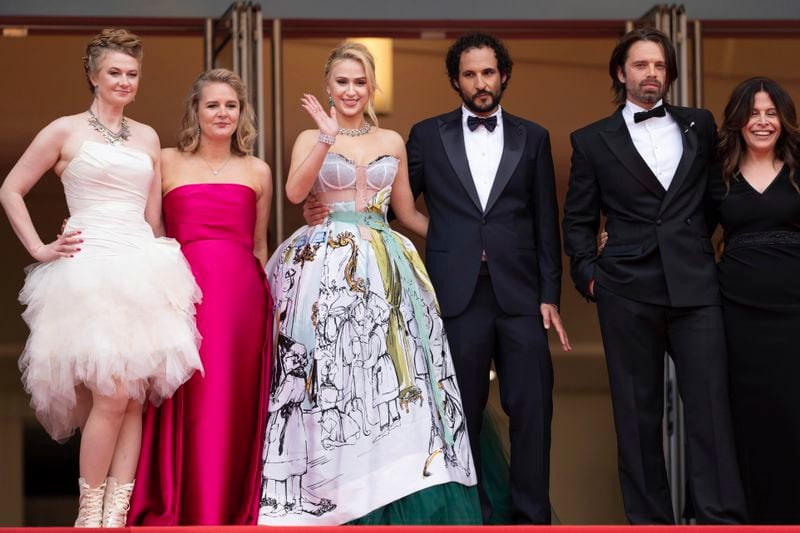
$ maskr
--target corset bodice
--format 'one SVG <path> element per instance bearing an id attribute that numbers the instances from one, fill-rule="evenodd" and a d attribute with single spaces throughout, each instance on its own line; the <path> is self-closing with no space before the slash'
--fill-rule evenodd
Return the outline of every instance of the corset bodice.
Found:
<path id="1" fill-rule="evenodd" d="M 359 177 L 363 172 L 363 181 L 365 187 L 376 191 L 392 185 L 398 166 L 398 161 L 396 157 L 388 155 L 382 155 L 373 160 L 366 165 L 358 165 L 353 161 L 336 152 L 329 152 L 324 161 L 312 190 L 315 194 L 335 191 L 354 190 L 359 187 Z"/>

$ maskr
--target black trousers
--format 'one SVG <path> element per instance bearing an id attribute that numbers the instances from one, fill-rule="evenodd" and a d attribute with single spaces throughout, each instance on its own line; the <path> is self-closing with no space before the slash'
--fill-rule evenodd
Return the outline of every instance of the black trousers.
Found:
<path id="1" fill-rule="evenodd" d="M 489 390 L 489 373 L 492 359 L 498 376 L 502 407 L 510 419 L 511 460 L 510 465 L 510 494 L 514 508 L 513 521 L 517 523 L 549 524 L 551 519 L 549 493 L 549 463 L 551 432 L 553 373 L 547 338 L 540 315 L 518 316 L 507 315 L 498 307 L 489 275 L 481 275 L 471 300 L 465 311 L 458 316 L 445 318 L 445 327 L 452 354 L 465 412 L 476 471 L 480 474 L 480 451 L 479 444 L 483 411 L 487 402 Z M 479 481 L 479 490 L 484 522 L 491 517 L 491 508 Z"/>
<path id="2" fill-rule="evenodd" d="M 631 524 L 673 524 L 674 520 L 664 458 L 662 424 L 664 407 L 663 396 L 664 352 L 668 352 L 675 363 L 679 390 L 684 406 L 688 491 L 698 524 L 733 524 L 746 522 L 746 509 L 738 467 L 731 420 L 726 349 L 721 308 L 717 306 L 677 308 L 635 302 L 611 293 L 595 285 L 601 330 L 608 368 L 618 447 L 619 472 L 626 515 Z"/>

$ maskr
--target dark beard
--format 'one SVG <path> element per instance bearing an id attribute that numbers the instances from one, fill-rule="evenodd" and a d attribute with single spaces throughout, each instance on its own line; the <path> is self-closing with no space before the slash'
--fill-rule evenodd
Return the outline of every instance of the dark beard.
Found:
<path id="1" fill-rule="evenodd" d="M 656 91 L 648 91 L 639 86 L 633 89 L 628 89 L 629 93 L 637 100 L 643 103 L 654 104 L 665 97 L 665 91 L 663 86 L 659 81 L 660 88 Z"/>
<path id="2" fill-rule="evenodd" d="M 496 94 L 489 91 L 479 91 L 470 97 L 465 95 L 463 91 L 460 91 L 461 98 L 466 108 L 476 114 L 481 114 L 494 111 L 499 106 L 503 92 L 502 87 Z M 485 94 L 491 96 L 489 103 L 484 106 L 477 105 L 474 98 L 481 94 Z"/>

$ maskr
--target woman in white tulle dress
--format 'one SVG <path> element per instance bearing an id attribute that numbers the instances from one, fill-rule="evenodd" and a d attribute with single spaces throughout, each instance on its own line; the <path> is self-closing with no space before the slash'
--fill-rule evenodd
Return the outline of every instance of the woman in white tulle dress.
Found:
<path id="1" fill-rule="evenodd" d="M 197 348 L 199 339 L 194 323 L 194 306 L 201 296 L 177 242 L 162 237 L 159 139 L 152 128 L 123 117 L 123 108 L 136 96 L 143 52 L 139 38 L 125 30 L 104 30 L 88 44 L 84 63 L 93 98 L 88 111 L 54 120 L 37 135 L 0 187 L 0 201 L 17 236 L 38 263 L 30 267 L 19 300 L 27 306 L 23 316 L 31 331 L 20 361 L 23 382 L 39 420 L 53 438 L 62 442 L 81 428 L 80 466 L 80 501 L 76 527 L 124 526 L 140 447 L 142 407 L 146 399 L 156 403 L 169 396 L 201 366 Z M 57 240 L 44 244 L 33 225 L 22 198 L 51 167 L 61 178 L 71 216 Z"/>

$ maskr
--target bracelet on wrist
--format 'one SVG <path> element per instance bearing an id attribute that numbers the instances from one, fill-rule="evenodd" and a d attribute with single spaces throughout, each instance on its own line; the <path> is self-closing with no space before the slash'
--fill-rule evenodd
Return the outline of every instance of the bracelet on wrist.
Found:
<path id="1" fill-rule="evenodd" d="M 328 145 L 330 146 L 334 144 L 336 140 L 336 136 L 334 135 L 329 135 L 324 133 L 320 133 L 319 136 L 318 141 Z"/>

